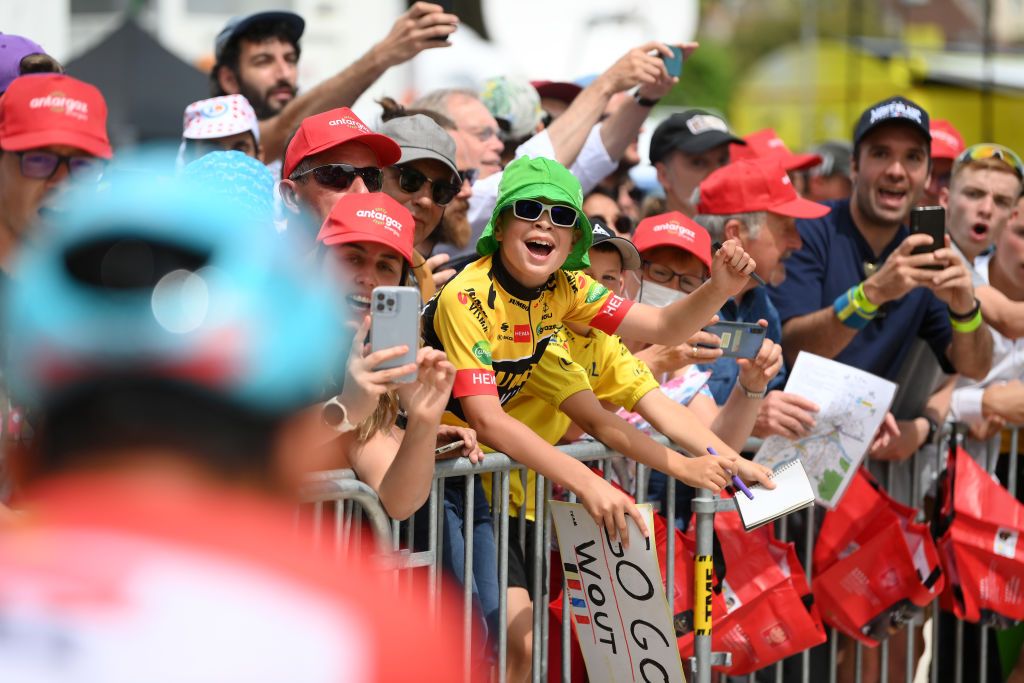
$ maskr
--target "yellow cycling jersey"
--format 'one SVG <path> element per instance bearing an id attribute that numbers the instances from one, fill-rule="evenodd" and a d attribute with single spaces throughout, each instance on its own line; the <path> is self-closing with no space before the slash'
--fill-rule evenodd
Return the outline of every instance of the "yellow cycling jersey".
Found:
<path id="1" fill-rule="evenodd" d="M 528 288 L 515 281 L 503 266 L 499 252 L 472 263 L 445 285 L 424 307 L 424 341 L 427 346 L 443 350 L 456 369 L 456 379 L 444 421 L 449 424 L 465 424 L 458 398 L 475 395 L 495 395 L 504 405 L 521 391 L 563 321 L 578 322 L 611 334 L 617 329 L 632 302 L 617 296 L 581 272 L 558 271 L 540 288 Z"/>
<path id="2" fill-rule="evenodd" d="M 554 444 L 559 441 L 571 424 L 570 418 L 558 409 L 565 400 L 579 391 L 592 390 L 599 399 L 631 411 L 640 398 L 660 386 L 644 362 L 634 356 L 616 336 L 592 329 L 588 336 L 578 335 L 563 327 L 554 336 L 540 362 L 534 369 L 523 391 L 506 404 L 506 412 L 528 426 L 549 443 Z M 510 479 L 510 513 L 516 515 L 525 498 L 521 478 L 514 475 Z M 535 473 L 528 471 L 526 495 L 527 518 L 533 520 L 535 512 Z M 490 478 L 484 478 L 485 489 L 490 497 Z"/>

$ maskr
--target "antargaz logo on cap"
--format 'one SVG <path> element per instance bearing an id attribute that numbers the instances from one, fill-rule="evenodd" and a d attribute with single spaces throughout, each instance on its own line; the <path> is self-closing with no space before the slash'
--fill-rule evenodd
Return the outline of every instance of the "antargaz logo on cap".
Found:
<path id="1" fill-rule="evenodd" d="M 355 215 L 360 218 L 366 218 L 390 231 L 396 237 L 400 237 L 402 230 L 402 224 L 397 220 L 388 215 L 383 208 L 377 208 L 368 210 L 357 210 Z"/>
<path id="2" fill-rule="evenodd" d="M 48 109 L 54 113 L 62 113 L 68 116 L 84 121 L 88 119 L 88 103 L 66 96 L 62 91 L 55 91 L 45 96 L 32 98 L 29 103 L 29 109 Z"/>
<path id="3" fill-rule="evenodd" d="M 675 233 L 692 241 L 696 235 L 694 231 L 674 221 L 670 221 L 653 227 L 652 232 L 661 232 L 666 231 Z"/>
<path id="4" fill-rule="evenodd" d="M 328 122 L 328 126 L 344 126 L 355 129 L 361 132 L 366 133 L 373 132 L 361 122 L 349 117 L 343 117 L 341 118 L 333 119 Z"/>
<path id="5" fill-rule="evenodd" d="M 486 340 L 481 340 L 474 344 L 472 351 L 473 355 L 482 363 L 486 365 L 491 365 L 492 361 L 491 348 L 489 344 Z"/>

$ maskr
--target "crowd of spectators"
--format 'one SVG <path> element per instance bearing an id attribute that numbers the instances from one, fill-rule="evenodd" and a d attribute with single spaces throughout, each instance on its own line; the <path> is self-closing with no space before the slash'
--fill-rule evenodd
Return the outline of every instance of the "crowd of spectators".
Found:
<path id="1" fill-rule="evenodd" d="M 476 88 L 429 91 L 406 103 L 383 97 L 379 121 L 363 121 L 349 107 L 389 68 L 447 43 L 459 20 L 438 5 L 417 1 L 363 57 L 305 93 L 297 88 L 304 19 L 288 11 L 263 12 L 232 20 L 215 39 L 210 97 L 187 104 L 176 159 L 148 158 L 110 147 L 104 93 L 72 76 L 28 38 L 0 35 L 0 285 L 4 292 L 4 515 L 0 551 L 0 678 L 14 680 L 143 680 L 172 633 L 179 681 L 196 665 L 252 680 L 337 680 L 339 671 L 362 671 L 351 680 L 455 680 L 462 664 L 446 602 L 427 628 L 425 596 L 394 593 L 369 562 L 349 557 L 343 565 L 298 546 L 288 531 L 289 505 L 307 473 L 350 468 L 396 520 L 425 517 L 437 457 L 480 461 L 486 452 L 502 452 L 531 470 L 526 487 L 512 477 L 509 514 L 526 509 L 525 544 L 509 543 L 506 623 L 500 624 L 493 484 L 487 475 L 446 480 L 439 551 L 450 580 L 465 583 L 463 526 L 474 520 L 472 595 L 479 619 L 475 663 L 483 673 L 494 664 L 495 633 L 508 629 L 507 680 L 528 681 L 531 671 L 536 472 L 578 499 L 610 538 L 630 542 L 627 519 L 650 534 L 631 496 L 555 446 L 593 438 L 621 455 L 613 478 L 631 490 L 639 463 L 651 470 L 648 498 L 685 528 L 695 487 L 723 491 L 733 475 L 772 488 L 770 472 L 743 452 L 750 437 L 800 439 L 815 427 L 819 405 L 785 390 L 788 372 L 804 350 L 896 381 L 916 345 L 927 346 L 935 369 L 913 414 L 887 415 L 869 450 L 867 461 L 901 463 L 935 442 L 946 421 L 965 425 L 967 451 L 991 472 L 997 468 L 1003 428 L 1024 422 L 1024 165 L 1015 151 L 991 141 L 967 146 L 953 122 L 932 120 L 922 105 L 897 95 L 866 107 L 848 140 L 828 140 L 795 154 L 771 128 L 740 137 L 717 112 L 692 108 L 670 114 L 652 132 L 649 155 L 660 188 L 646 193 L 633 181 L 638 136 L 655 105 L 677 84 L 662 58 L 698 48 L 653 41 L 633 48 L 583 85 L 497 76 Z M 411 349 L 369 347 L 375 287 L 414 286 L 422 300 L 421 345 L 408 364 L 393 365 Z M 763 342 L 751 358 L 726 357 L 707 325 L 718 320 L 764 327 Z M 934 204 L 945 208 L 946 242 L 909 231 L 911 209 Z M 679 482 L 676 510 L 667 510 L 667 481 Z M 416 637 L 394 637 L 406 622 L 418 623 Z M 925 495 L 939 473 L 918 473 Z M 427 523 L 417 523 L 417 544 L 426 544 Z"/>

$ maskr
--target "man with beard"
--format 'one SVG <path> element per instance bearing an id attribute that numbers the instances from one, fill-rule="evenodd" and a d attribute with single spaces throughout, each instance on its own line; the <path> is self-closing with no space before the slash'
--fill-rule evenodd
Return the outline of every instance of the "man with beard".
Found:
<path id="1" fill-rule="evenodd" d="M 928 114 L 917 103 L 895 96 L 874 105 L 863 113 L 854 131 L 853 192 L 851 199 L 827 203 L 833 210 L 822 218 L 796 221 L 803 247 L 785 260 L 786 279 L 772 288 L 772 299 L 782 319 L 783 347 L 787 362 L 792 364 L 800 351 L 804 350 L 842 362 L 891 380 L 895 380 L 916 336 L 926 340 L 944 370 L 979 379 L 988 373 L 992 360 L 992 337 L 982 318 L 969 271 L 947 241 L 933 252 L 914 254 L 915 248 L 929 246 L 931 237 L 921 234 L 911 235 L 903 223 L 928 182 L 930 169 Z M 926 440 L 929 426 L 921 419 L 898 422 L 899 430 L 914 430 L 918 446 Z"/>
<path id="2" fill-rule="evenodd" d="M 407 61 L 425 49 L 450 46 L 445 38 L 456 29 L 459 20 L 455 15 L 445 13 L 440 5 L 418 2 L 396 20 L 388 35 L 348 67 L 302 95 L 297 94 L 298 64 L 300 53 L 299 40 L 306 24 L 298 14 L 281 11 L 262 12 L 232 19 L 217 36 L 215 43 L 215 63 L 211 72 L 213 95 L 243 94 L 252 105 L 260 120 L 260 133 L 265 162 L 270 163 L 282 158 L 288 136 L 304 118 L 334 108 L 349 106 L 389 68 Z"/>

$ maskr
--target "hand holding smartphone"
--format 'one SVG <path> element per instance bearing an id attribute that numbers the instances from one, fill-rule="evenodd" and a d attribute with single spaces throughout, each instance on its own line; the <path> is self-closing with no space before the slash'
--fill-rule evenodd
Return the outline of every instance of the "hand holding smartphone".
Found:
<path id="1" fill-rule="evenodd" d="M 927 207 L 917 207 L 911 210 L 910 223 L 910 234 L 926 234 L 932 237 L 932 244 L 913 248 L 911 254 L 919 254 L 930 253 L 945 247 L 945 209 L 940 206 L 929 206 Z M 923 266 L 925 269 L 940 270 L 944 267 L 939 264 Z"/>
<path id="2" fill-rule="evenodd" d="M 664 63 L 669 76 L 677 78 L 681 76 L 684 60 L 684 56 L 682 48 L 677 46 L 668 46 L 672 52 L 672 57 L 662 55 L 662 59 Z"/>
<path id="3" fill-rule="evenodd" d="M 447 454 L 462 448 L 466 443 L 462 440 L 457 440 L 439 447 L 435 449 L 435 456 Z"/>
<path id="4" fill-rule="evenodd" d="M 736 358 L 754 358 L 760 350 L 767 330 L 759 324 L 727 321 L 723 321 L 708 326 L 702 329 L 720 337 L 721 341 L 719 348 L 721 348 L 724 356 Z M 705 348 L 715 348 L 705 344 L 697 344 Z"/>
<path id="5" fill-rule="evenodd" d="M 371 349 L 375 352 L 401 345 L 407 345 L 407 351 L 403 355 L 380 364 L 376 369 L 388 369 L 416 362 L 420 335 L 420 296 L 418 288 L 399 286 L 376 287 L 371 294 Z M 416 381 L 418 375 L 415 371 L 394 380 L 399 383 L 410 383 Z"/>

